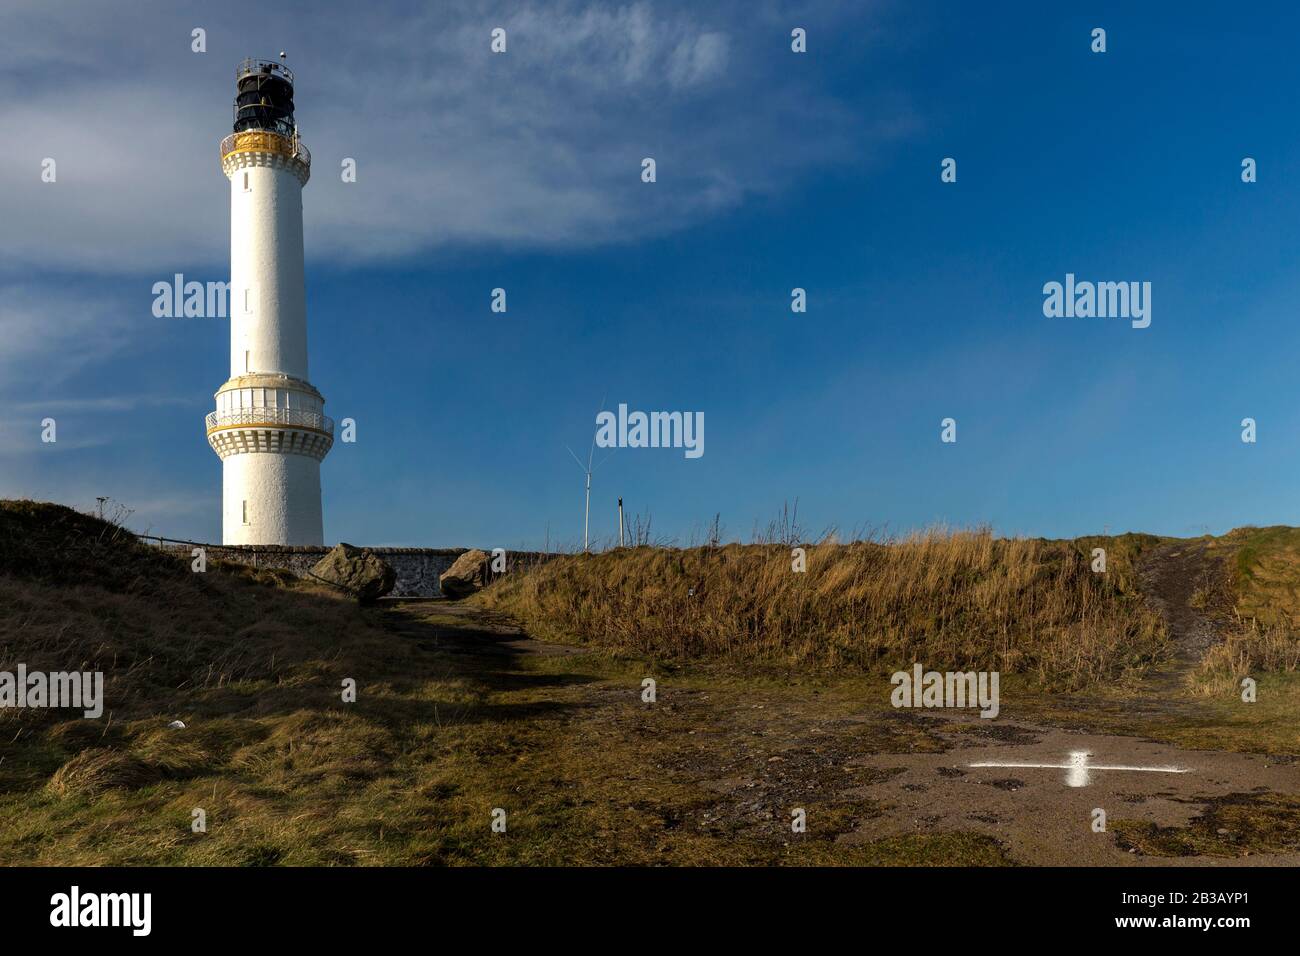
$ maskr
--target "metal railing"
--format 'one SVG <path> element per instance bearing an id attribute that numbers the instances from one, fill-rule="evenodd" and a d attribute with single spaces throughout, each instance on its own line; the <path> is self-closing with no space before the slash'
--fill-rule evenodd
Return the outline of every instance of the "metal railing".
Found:
<path id="1" fill-rule="evenodd" d="M 213 412 L 208 414 L 205 419 L 207 431 L 211 432 L 220 428 L 266 426 L 294 426 L 308 428 L 323 432 L 332 437 L 334 433 L 334 423 L 331 418 L 319 413 L 298 409 L 289 409 L 265 407 L 224 412 Z"/>
<path id="2" fill-rule="evenodd" d="M 301 160 L 309 168 L 311 164 L 311 154 L 307 147 L 295 136 L 291 138 L 269 130 L 247 130 L 227 135 L 221 142 L 219 148 L 220 156 L 223 158 L 235 149 L 236 139 L 241 136 L 250 137 L 257 135 L 274 136 L 285 141 L 289 148 L 289 154 Z"/>
<path id="3" fill-rule="evenodd" d="M 237 81 L 246 76 L 256 73 L 267 73 L 281 76 L 292 84 L 294 80 L 294 76 L 291 70 L 282 61 L 257 58 L 246 58 L 238 66 L 236 76 Z"/>

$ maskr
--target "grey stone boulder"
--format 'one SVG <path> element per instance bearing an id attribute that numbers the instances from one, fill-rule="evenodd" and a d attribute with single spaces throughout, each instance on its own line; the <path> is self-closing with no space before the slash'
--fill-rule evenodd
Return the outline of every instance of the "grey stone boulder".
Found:
<path id="1" fill-rule="evenodd" d="M 391 592 L 396 583 L 396 572 L 391 566 L 368 549 L 354 547 L 346 543 L 339 543 L 309 571 L 310 578 L 324 582 L 348 593 L 362 603 L 370 603 Z"/>
<path id="2" fill-rule="evenodd" d="M 447 571 L 440 575 L 439 582 L 441 591 L 444 596 L 453 599 L 458 599 L 470 596 L 483 588 L 488 582 L 489 555 L 483 551 L 478 549 L 472 549 L 461 554 Z"/>

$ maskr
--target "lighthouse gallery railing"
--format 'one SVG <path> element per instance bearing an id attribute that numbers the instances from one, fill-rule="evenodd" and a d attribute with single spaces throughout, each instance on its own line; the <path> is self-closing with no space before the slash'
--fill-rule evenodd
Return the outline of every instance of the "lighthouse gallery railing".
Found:
<path id="1" fill-rule="evenodd" d="M 224 412 L 211 412 L 205 418 L 208 433 L 223 428 L 265 426 L 294 426 L 310 428 L 334 436 L 334 423 L 331 418 L 322 414 L 298 409 L 271 408 L 267 407 Z"/>
<path id="2" fill-rule="evenodd" d="M 222 158 L 234 151 L 240 143 L 267 146 L 270 137 L 283 142 L 285 149 L 271 148 L 272 152 L 280 152 L 299 158 L 306 166 L 311 167 L 311 154 L 307 147 L 296 137 L 289 137 L 277 132 L 266 130 L 248 130 L 230 134 L 223 138 L 220 144 L 219 151 Z M 259 137 L 268 138 L 259 142 Z"/>

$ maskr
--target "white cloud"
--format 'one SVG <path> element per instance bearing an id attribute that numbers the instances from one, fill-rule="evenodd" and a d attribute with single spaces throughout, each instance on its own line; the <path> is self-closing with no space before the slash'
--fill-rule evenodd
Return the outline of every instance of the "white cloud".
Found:
<path id="1" fill-rule="evenodd" d="M 194 396 L 129 395 L 83 398 L 58 399 L 11 403 L 10 408 L 19 411 L 38 411 L 51 413 L 112 413 L 137 410 L 144 408 L 175 407 L 193 407 Z"/>
<path id="2" fill-rule="evenodd" d="M 138 319 L 149 297 L 130 302 L 99 294 L 84 274 L 138 276 L 141 291 L 176 272 L 220 279 L 229 258 L 228 190 L 216 148 L 229 129 L 235 64 L 286 49 L 298 77 L 297 114 L 315 166 L 305 197 L 307 254 L 317 261 L 355 265 L 403 259 L 448 246 L 581 246 L 627 242 L 688 227 L 757 195 L 777 193 L 828 163 L 868 163 L 877 144 L 909 134 L 916 121 L 905 99 L 884 99 L 864 116 L 817 87 L 817 71 L 787 69 L 789 16 L 768 4 L 526 2 L 485 13 L 483 4 L 373 2 L 293 9 L 247 0 L 219 4 L 135 0 L 129 13 L 96 1 L 5 0 L 0 6 L 0 407 L 0 492 L 93 506 L 93 494 L 111 494 L 137 509 L 133 526 L 216 534 L 210 495 L 192 496 L 181 478 L 125 456 L 77 453 L 116 434 L 97 423 L 94 436 L 61 433 L 57 449 L 36 444 L 41 411 L 108 422 L 131 408 L 189 403 L 163 395 L 124 396 L 134 382 L 115 380 L 106 396 L 71 389 L 88 365 L 110 361 L 139 337 Z M 490 31 L 497 25 L 508 30 L 509 53 L 490 53 Z M 358 183 L 342 184 L 338 165 L 345 156 L 358 160 Z M 640 162 L 656 157 L 659 183 L 640 183 Z M 205 27 L 209 53 L 190 52 L 190 30 Z M 56 159 L 58 182 L 41 182 L 41 160 Z M 816 13 L 829 29 L 832 7 Z"/>
<path id="3" fill-rule="evenodd" d="M 727 62 L 728 38 L 720 33 L 705 33 L 684 39 L 677 44 L 670 57 L 668 77 L 674 88 L 688 87 L 707 80 L 721 73 Z"/>
<path id="4" fill-rule="evenodd" d="M 169 273 L 181 265 L 219 265 L 227 253 L 228 212 L 216 144 L 229 129 L 234 67 L 241 58 L 287 48 L 298 77 L 298 117 L 315 162 L 305 201 L 308 256 L 355 264 L 403 257 L 446 244 L 582 245 L 628 241 L 677 229 L 741 203 L 748 194 L 776 191 L 822 163 L 860 161 L 871 143 L 908 129 L 907 104 L 894 103 L 866 124 L 794 70 L 774 69 L 772 51 L 786 42 L 783 23 L 765 22 L 755 42 L 754 13 L 742 3 L 705 8 L 643 1 L 614 6 L 569 2 L 527 3 L 496 17 L 466 3 L 430 7 L 356 4 L 321 17 L 251 2 L 199 7 L 146 2 L 128 19 L 97 3 L 50 5 L 19 0 L 0 10 L 0 128 L 10 131 L 0 158 L 0 260 L 24 267 Z M 656 157 L 660 181 L 650 187 L 638 179 L 643 156 Z M 509 31 L 508 53 L 489 52 L 490 29 L 499 24 Z M 194 24 L 208 29 L 208 53 L 191 53 L 189 33 Z M 344 185 L 338 176 L 344 156 L 358 160 L 358 182 Z M 58 162 L 58 182 L 40 182 L 40 161 L 49 156 Z"/>
<path id="5" fill-rule="evenodd" d="M 43 283 L 31 281 L 20 284 L 0 284 L 0 383 L 7 394 L 16 394 L 27 386 L 36 385 L 43 391 L 62 382 L 90 363 L 108 358 L 127 342 L 127 314 L 116 302 L 102 297 L 67 291 L 56 280 Z"/>

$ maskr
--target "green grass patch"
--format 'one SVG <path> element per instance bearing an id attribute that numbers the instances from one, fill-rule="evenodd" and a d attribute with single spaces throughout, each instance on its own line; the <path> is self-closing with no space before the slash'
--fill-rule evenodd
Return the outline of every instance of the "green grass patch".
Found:
<path id="1" fill-rule="evenodd" d="M 1147 856 L 1172 857 L 1210 857 L 1231 858 L 1266 853 L 1283 853 L 1300 851 L 1300 795 L 1237 793 L 1212 800 L 1208 809 L 1185 827 L 1163 827 L 1144 821 L 1114 820 L 1110 826 L 1119 848 L 1125 850 L 1133 849 Z"/>

